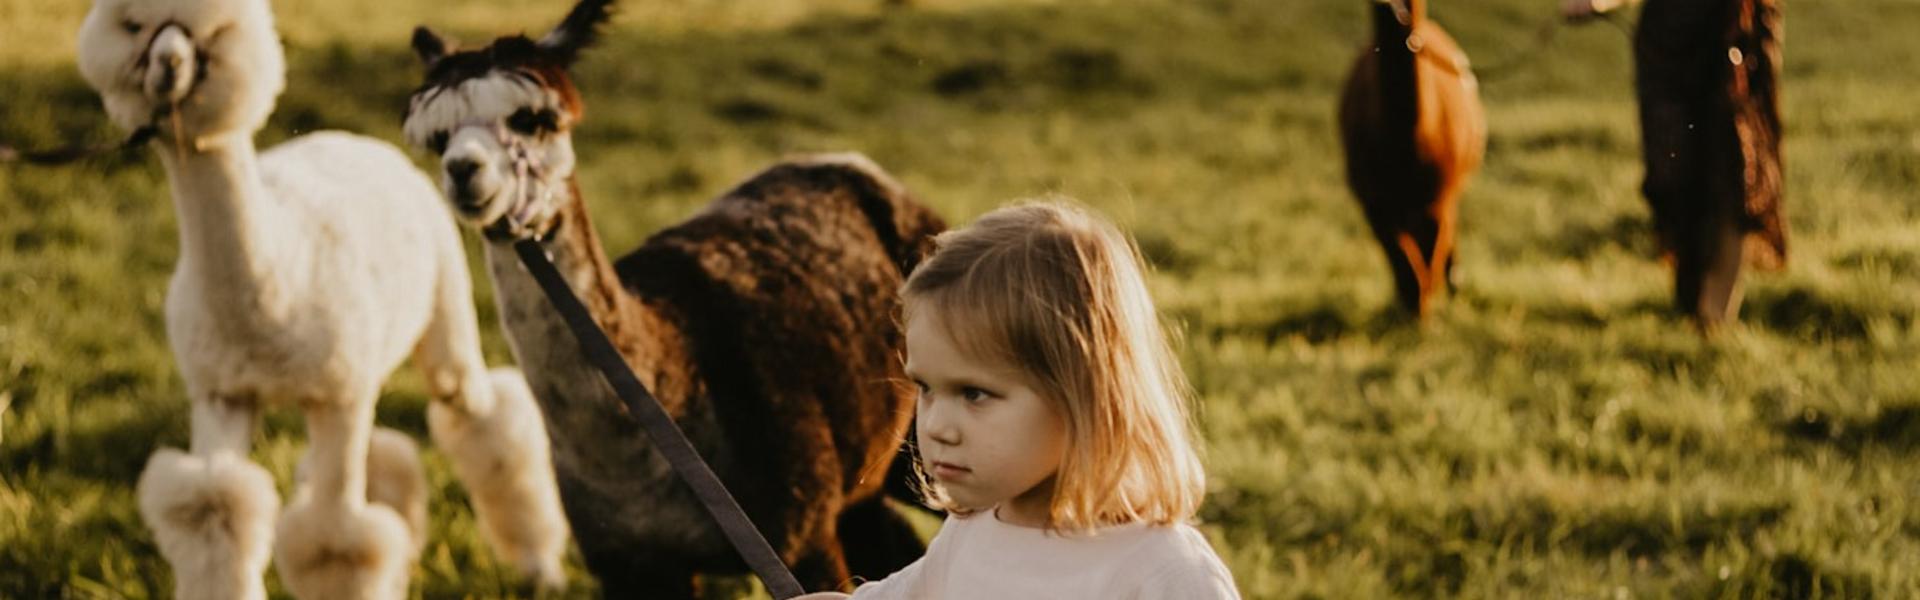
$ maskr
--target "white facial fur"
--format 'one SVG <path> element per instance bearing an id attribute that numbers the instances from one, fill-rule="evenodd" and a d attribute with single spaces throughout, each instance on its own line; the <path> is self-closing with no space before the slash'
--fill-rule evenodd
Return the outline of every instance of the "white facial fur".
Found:
<path id="1" fill-rule="evenodd" d="M 82 77 L 99 93 L 110 116 L 119 127 L 129 130 L 156 123 L 166 135 L 182 135 L 196 145 L 206 139 L 233 134 L 250 134 L 264 124 L 284 86 L 285 71 L 283 55 L 268 0 L 97 0 L 79 30 L 78 61 Z M 156 117 L 175 100 L 180 101 L 180 132 L 173 131 L 172 119 Z M 169 59 L 177 61 L 171 78 L 165 76 Z"/>
<path id="2" fill-rule="evenodd" d="M 545 230 L 564 202 L 572 201 L 567 182 L 576 164 L 569 132 L 568 113 L 562 108 L 558 94 L 526 78 L 498 71 L 451 86 L 422 92 L 414 96 L 403 130 L 410 145 L 432 151 L 435 138 L 444 135 L 439 181 L 443 192 L 460 217 L 481 228 L 510 217 L 513 234 L 522 235 Z M 531 133 L 516 131 L 507 125 L 509 116 L 522 109 L 554 112 L 558 117 L 556 130 Z M 451 167 L 463 162 L 474 166 L 463 187 Z M 516 145 L 525 150 L 524 158 L 512 155 Z"/>

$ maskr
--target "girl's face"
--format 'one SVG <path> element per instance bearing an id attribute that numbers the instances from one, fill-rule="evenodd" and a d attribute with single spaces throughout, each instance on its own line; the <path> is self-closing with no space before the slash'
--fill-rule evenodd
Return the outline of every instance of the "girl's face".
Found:
<path id="1" fill-rule="evenodd" d="M 976 511 L 999 505 L 998 517 L 1010 523 L 1037 527 L 1047 525 L 1056 474 L 1067 446 L 1065 424 L 1058 408 L 1027 384 L 1022 372 L 1013 366 L 978 360 L 962 352 L 933 310 L 916 311 L 906 322 L 907 373 L 919 388 L 916 417 L 917 437 L 923 466 L 956 505 Z"/>

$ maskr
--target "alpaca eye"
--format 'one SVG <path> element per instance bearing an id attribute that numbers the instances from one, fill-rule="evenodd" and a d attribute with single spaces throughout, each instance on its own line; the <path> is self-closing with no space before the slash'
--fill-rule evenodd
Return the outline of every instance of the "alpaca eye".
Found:
<path id="1" fill-rule="evenodd" d="M 448 132 L 442 131 L 433 134 L 427 141 L 427 148 L 435 154 L 444 154 L 449 138 Z"/>
<path id="2" fill-rule="evenodd" d="M 510 128 L 523 135 L 528 135 L 553 131 L 557 129 L 557 115 L 552 109 L 544 109 L 536 110 L 528 108 L 521 108 L 508 117 L 507 123 Z"/>
<path id="3" fill-rule="evenodd" d="M 123 30 L 130 34 L 138 34 L 142 29 L 142 25 L 135 21 L 130 19 L 122 21 L 121 25 Z"/>

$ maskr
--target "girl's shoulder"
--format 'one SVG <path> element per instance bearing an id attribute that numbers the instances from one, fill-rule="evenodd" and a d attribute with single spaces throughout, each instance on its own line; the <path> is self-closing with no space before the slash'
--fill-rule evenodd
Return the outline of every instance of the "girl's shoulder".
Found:
<path id="1" fill-rule="evenodd" d="M 1143 598 L 1174 597 L 1204 599 L 1237 599 L 1239 595 L 1230 573 L 1203 533 L 1187 523 L 1145 527 L 1137 544 L 1125 561 L 1122 572 L 1137 574 L 1129 586 L 1134 589 L 1133 597 Z"/>

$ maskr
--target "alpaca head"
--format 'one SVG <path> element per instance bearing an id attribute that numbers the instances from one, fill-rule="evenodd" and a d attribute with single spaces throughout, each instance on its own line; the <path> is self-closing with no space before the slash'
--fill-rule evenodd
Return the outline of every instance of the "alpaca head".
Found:
<path id="1" fill-rule="evenodd" d="M 78 60 L 82 76 L 98 93 L 115 124 L 130 131 L 150 125 L 157 126 L 161 134 L 194 143 L 229 134 L 250 134 L 264 124 L 284 83 L 283 55 L 267 0 L 95 0 L 79 31 Z"/>
<path id="2" fill-rule="evenodd" d="M 597 27 L 607 19 L 610 0 L 582 0 L 557 28 L 537 41 L 521 36 L 504 37 L 476 50 L 453 51 L 449 42 L 424 27 L 416 28 L 412 45 L 427 68 L 426 82 L 411 95 L 403 129 L 409 143 L 440 156 L 440 186 L 457 215 L 499 240 L 540 236 L 551 230 L 565 204 L 576 201 L 571 184 L 575 162 L 569 133 L 582 115 L 582 104 L 567 71 L 582 50 L 594 41 Z"/>

